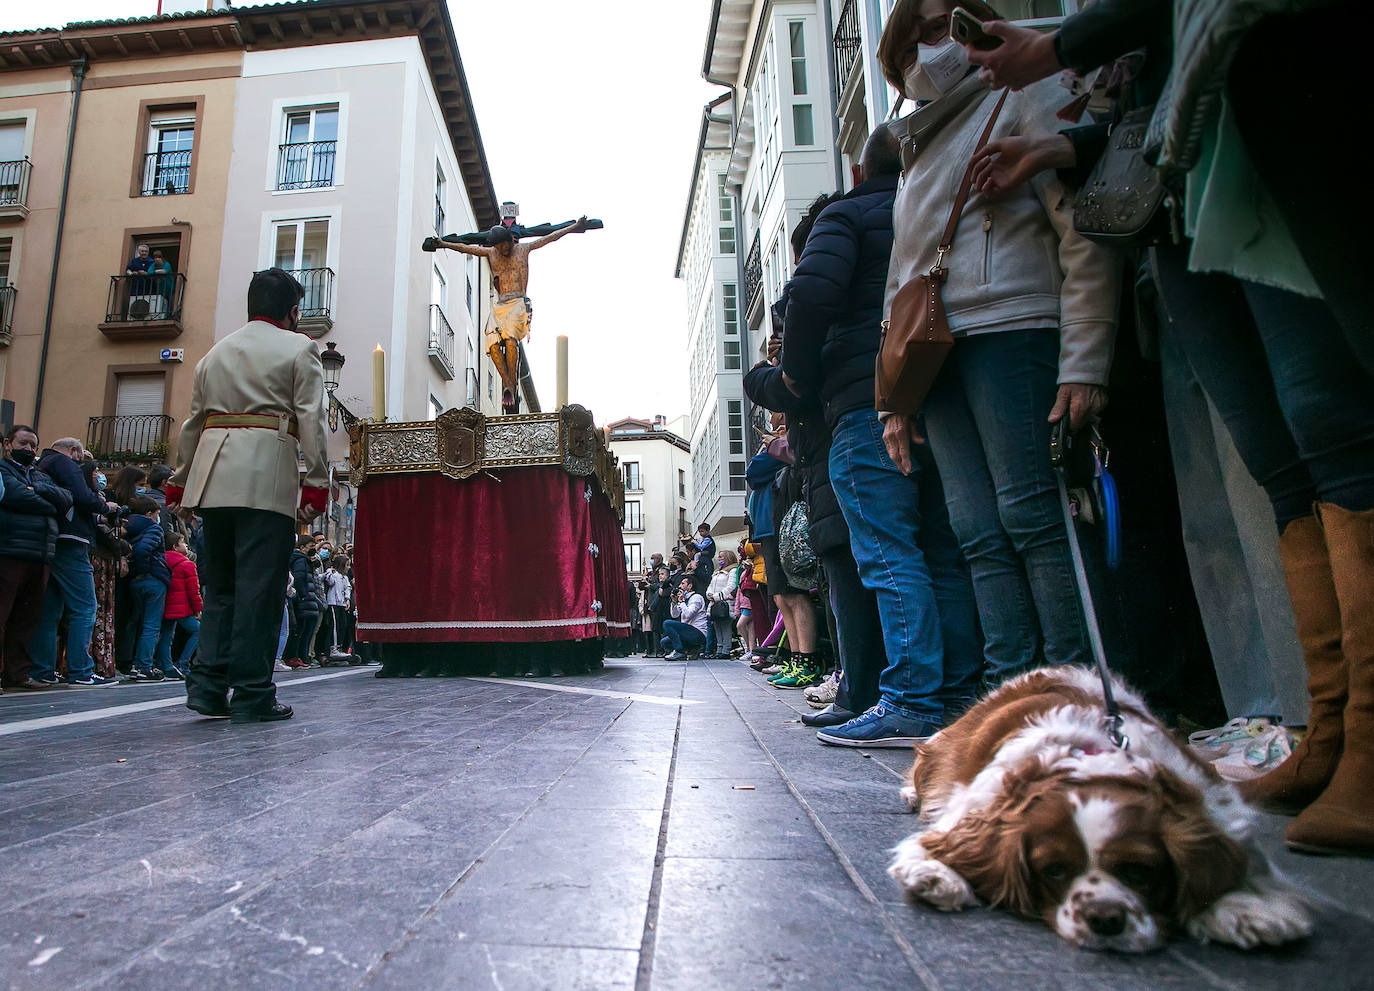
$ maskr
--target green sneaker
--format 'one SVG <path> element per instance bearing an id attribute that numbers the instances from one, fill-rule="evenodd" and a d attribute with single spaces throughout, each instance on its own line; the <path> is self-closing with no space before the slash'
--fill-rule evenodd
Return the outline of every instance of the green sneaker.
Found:
<path id="1" fill-rule="evenodd" d="M 782 666 L 778 673 L 771 676 L 767 679 L 770 684 L 773 684 L 780 680 L 793 676 L 799 669 L 800 665 L 794 660 L 789 658 Z"/>
<path id="2" fill-rule="evenodd" d="M 805 662 L 796 665 L 794 672 L 787 676 L 778 678 L 770 681 L 775 689 L 803 689 L 819 683 L 823 677 L 818 664 L 808 658 Z"/>

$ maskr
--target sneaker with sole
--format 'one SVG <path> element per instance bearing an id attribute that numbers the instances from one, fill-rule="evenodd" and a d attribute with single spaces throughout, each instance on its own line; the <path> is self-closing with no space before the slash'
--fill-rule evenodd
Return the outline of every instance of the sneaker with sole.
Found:
<path id="1" fill-rule="evenodd" d="M 817 685 L 823 678 L 818 664 L 812 658 L 808 658 L 803 662 L 796 664 L 792 673 L 780 678 L 770 679 L 770 682 L 775 689 L 784 690 L 798 690 Z"/>
<path id="2" fill-rule="evenodd" d="M 174 666 L 167 670 L 162 670 L 158 672 L 161 676 L 162 680 L 175 681 L 185 681 L 183 673 Z"/>
<path id="3" fill-rule="evenodd" d="M 122 679 L 127 683 L 149 683 L 162 680 L 160 672 L 150 671 L 144 671 L 137 668 L 132 668 Z"/>
<path id="4" fill-rule="evenodd" d="M 823 728 L 841 725 L 854 719 L 858 714 L 839 707 L 832 703 L 818 712 L 802 714 L 801 719 L 802 724 L 810 727 Z"/>
<path id="5" fill-rule="evenodd" d="M 794 661 L 790 659 L 780 665 L 777 672 L 768 676 L 767 681 L 772 684 L 779 680 L 793 676 L 799 669 L 799 665 Z M 769 673 L 765 670 L 765 674 Z"/>
<path id="6" fill-rule="evenodd" d="M 838 667 L 821 682 L 805 689 L 804 698 L 809 705 L 817 709 L 823 709 L 831 705 L 835 700 L 837 696 L 840 674 Z"/>
<path id="7" fill-rule="evenodd" d="M 823 743 L 838 746 L 873 748 L 905 748 L 928 739 L 941 729 L 938 723 L 908 716 L 881 701 L 866 712 L 841 725 L 819 731 L 816 737 Z"/>
<path id="8" fill-rule="evenodd" d="M 64 683 L 64 680 L 57 675 L 56 672 L 49 672 L 42 675 L 37 675 L 32 679 L 50 687 L 56 687 Z"/>
<path id="9" fill-rule="evenodd" d="M 278 659 L 274 664 L 273 668 L 274 672 L 288 672 L 292 669 Z"/>
<path id="10" fill-rule="evenodd" d="M 117 684 L 118 679 L 112 678 L 106 678 L 95 674 L 92 674 L 80 679 L 67 678 L 63 680 L 63 684 L 75 688 L 83 688 L 108 687 Z"/>

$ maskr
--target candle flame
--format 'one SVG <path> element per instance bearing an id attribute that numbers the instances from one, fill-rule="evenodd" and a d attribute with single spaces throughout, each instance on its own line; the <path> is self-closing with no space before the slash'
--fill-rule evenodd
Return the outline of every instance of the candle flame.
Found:
<path id="1" fill-rule="evenodd" d="M 380 343 L 378 343 L 375 348 L 376 353 L 377 352 L 383 352 L 383 349 Z"/>

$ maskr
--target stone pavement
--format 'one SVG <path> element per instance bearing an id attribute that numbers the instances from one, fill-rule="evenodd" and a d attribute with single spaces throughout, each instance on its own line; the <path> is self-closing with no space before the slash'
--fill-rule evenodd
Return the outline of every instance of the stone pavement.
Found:
<path id="1" fill-rule="evenodd" d="M 193 718 L 168 685 L 0 697 L 0 985 L 14 988 L 560 989 L 1104 989 L 1374 988 L 1374 867 L 1367 861 L 1302 858 L 1281 851 L 1279 819 L 1265 824 L 1279 867 L 1320 905 L 1319 934 L 1297 950 L 1245 954 L 1219 947 L 1180 944 L 1148 957 L 1119 957 L 1075 951 L 1041 926 L 983 910 L 948 916 L 907 904 L 884 872 L 888 849 L 915 826 L 897 795 L 905 752 L 825 749 L 799 723 L 800 693 L 776 693 L 739 663 L 627 660 L 589 677 L 530 682 L 471 679 L 373 679 L 374 668 L 281 675 L 282 698 L 298 708 L 288 723 L 242 726 Z"/>

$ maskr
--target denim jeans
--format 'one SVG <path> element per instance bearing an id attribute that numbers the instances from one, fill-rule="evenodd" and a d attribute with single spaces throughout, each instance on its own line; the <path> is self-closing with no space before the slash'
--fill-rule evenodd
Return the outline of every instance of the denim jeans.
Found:
<path id="1" fill-rule="evenodd" d="M 147 673 L 153 669 L 156 647 L 161 636 L 162 616 L 165 605 L 167 586 L 150 575 L 139 575 L 132 580 L 133 609 L 137 622 L 138 635 L 134 655 L 134 666 L 140 671 Z"/>
<path id="2" fill-rule="evenodd" d="M 693 652 L 700 651 L 707 644 L 707 636 L 693 626 L 670 619 L 664 622 L 664 635 L 662 644 L 666 650 L 670 649 L 682 652 Z"/>
<path id="3" fill-rule="evenodd" d="M 1057 393 L 1059 334 L 1055 328 L 987 333 L 957 340 L 924 406 L 926 433 L 944 485 L 951 523 L 969 564 L 986 642 L 986 684 L 992 686 L 1043 661 L 1053 664 L 1084 664 L 1092 662 L 1054 470 L 1050 462 L 1048 417 Z"/>
<path id="4" fill-rule="evenodd" d="M 882 623 L 886 665 L 878 679 L 882 701 L 913 718 L 939 721 L 947 699 L 974 693 L 981 664 L 981 642 L 968 570 L 950 528 L 939 476 L 927 450 L 916 448 L 914 473 L 904 476 L 889 456 L 882 441 L 883 428 L 875 411 L 859 409 L 841 416 L 834 427 L 828 466 L 833 489 L 850 532 L 851 546 L 863 585 L 874 592 Z"/>
<path id="5" fill-rule="evenodd" d="M 166 673 L 172 668 L 171 651 L 177 628 L 187 631 L 188 636 L 175 666 L 184 671 L 191 658 L 195 654 L 199 641 L 200 622 L 194 615 L 176 619 L 162 619 L 161 631 L 155 652 L 155 658 L 159 669 Z"/>
<path id="6" fill-rule="evenodd" d="M 278 639 L 278 644 L 276 652 L 275 660 L 279 662 L 283 660 L 285 648 L 289 639 L 291 626 L 290 621 L 290 605 L 289 601 L 283 607 L 281 624 Z"/>
<path id="7" fill-rule="evenodd" d="M 32 661 L 32 677 L 41 677 L 55 672 L 57 627 L 65 609 L 69 614 L 68 623 L 66 660 L 69 679 L 86 678 L 95 672 L 90 649 L 97 611 L 93 572 L 87 545 L 71 540 L 59 540 L 50 571 L 37 629 L 28 642 L 28 648 Z"/>
<path id="8" fill-rule="evenodd" d="M 1165 314 L 1178 330 L 1178 340 L 1197 379 L 1218 410 L 1247 469 L 1269 496 L 1280 533 L 1293 520 L 1308 514 L 1315 500 L 1329 501 L 1354 512 L 1374 508 L 1374 381 L 1357 359 L 1324 301 L 1220 276 L 1187 272 L 1186 247 L 1155 248 L 1151 258 Z"/>

